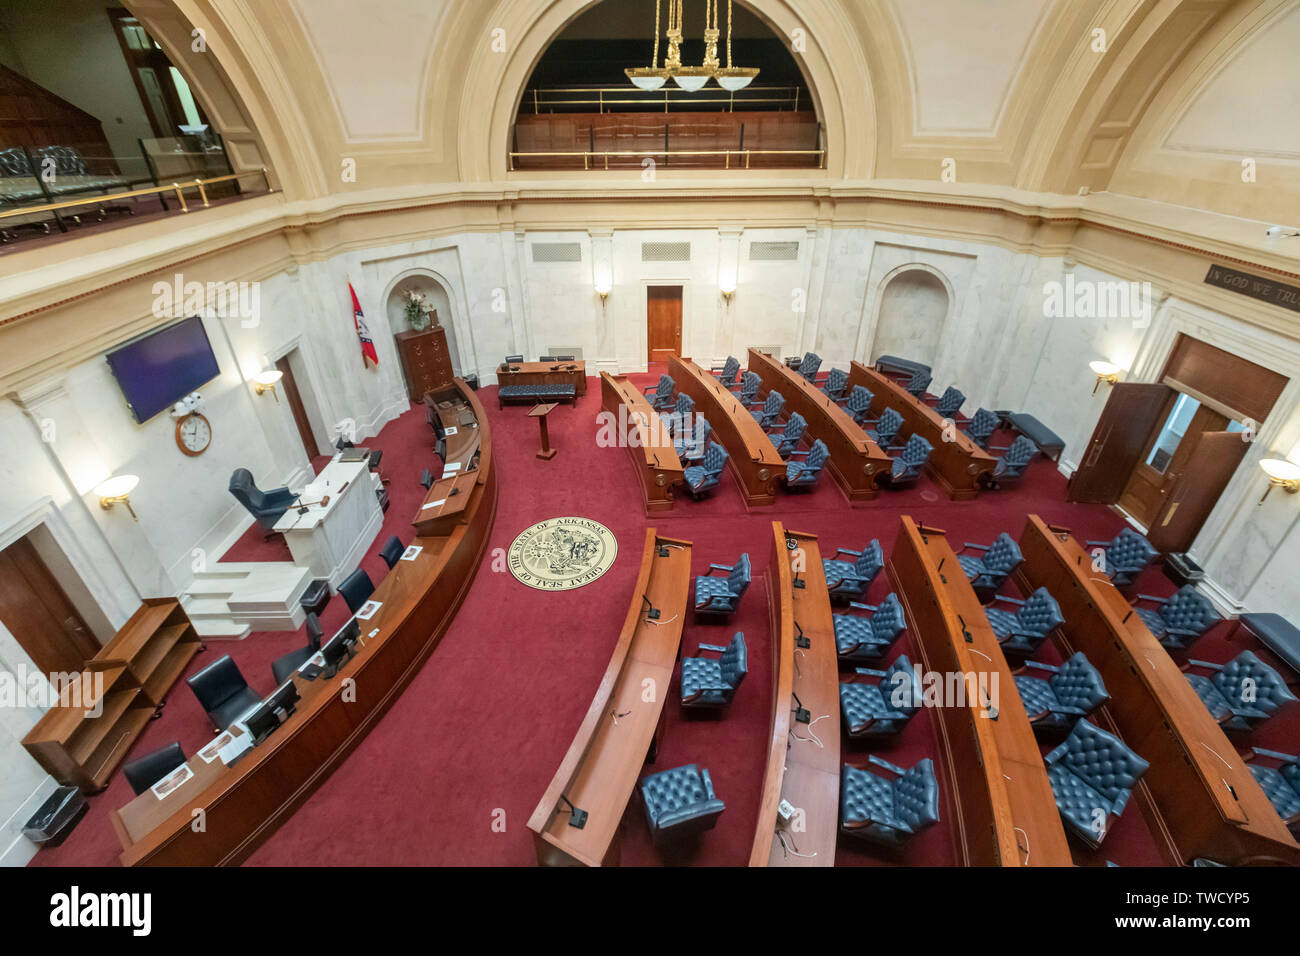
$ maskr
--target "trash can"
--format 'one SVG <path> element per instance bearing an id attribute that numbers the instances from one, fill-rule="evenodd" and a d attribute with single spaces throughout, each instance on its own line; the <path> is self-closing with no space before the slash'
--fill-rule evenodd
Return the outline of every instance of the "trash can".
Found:
<path id="1" fill-rule="evenodd" d="M 477 374 L 472 374 L 464 377 L 464 380 L 471 390 L 476 391 L 479 389 L 479 378 Z"/>
<path id="2" fill-rule="evenodd" d="M 60 845 L 88 810 L 88 803 L 76 786 L 62 786 L 57 789 L 23 827 L 23 835 L 37 844 L 52 847 Z"/>

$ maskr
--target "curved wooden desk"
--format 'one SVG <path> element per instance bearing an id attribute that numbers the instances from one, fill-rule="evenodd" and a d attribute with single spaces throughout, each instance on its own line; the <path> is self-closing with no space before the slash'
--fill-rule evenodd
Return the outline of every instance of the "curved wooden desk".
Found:
<path id="1" fill-rule="evenodd" d="M 1071 866 L 1072 859 L 1038 744 L 1007 664 L 990 625 L 943 531 L 921 527 L 904 515 L 888 568 L 925 671 L 972 676 L 962 682 L 964 703 L 934 708 L 943 753 L 935 759 L 945 767 L 943 815 L 957 836 L 958 857 L 965 866 Z"/>
<path id="2" fill-rule="evenodd" d="M 729 455 L 729 462 L 748 505 L 771 505 L 775 500 L 776 479 L 785 473 L 785 463 L 763 429 L 740 403 L 738 395 L 730 391 L 715 377 L 688 359 L 671 356 L 669 364 L 669 374 L 674 380 L 678 390 L 694 399 L 697 413 L 703 414 L 712 426 L 714 439 L 722 443 Z"/>
<path id="3" fill-rule="evenodd" d="M 334 678 L 310 681 L 295 677 L 301 697 L 294 714 L 265 741 L 232 766 L 194 756 L 189 761 L 195 775 L 161 801 L 149 790 L 110 816 L 125 849 L 120 858 L 125 865 L 227 865 L 242 862 L 294 812 L 346 757 L 390 706 L 436 647 L 474 579 L 489 537 L 496 508 L 496 481 L 487 419 L 474 392 L 458 377 L 454 388 L 478 421 L 480 455 L 477 476 L 461 521 L 445 536 L 414 539 L 424 550 L 412 561 L 400 561 L 376 588 L 372 599 L 382 603 L 371 619 L 359 622 L 365 644 Z M 195 832 L 191 825 L 198 810 L 204 815 L 203 832 Z"/>
<path id="4" fill-rule="evenodd" d="M 561 362 L 529 362 L 498 366 L 496 373 L 499 386 L 516 385 L 535 385 L 572 384 L 575 388 L 575 393 L 578 399 L 586 395 L 586 363 L 582 360 Z M 512 366 L 519 371 L 511 371 Z"/>
<path id="5" fill-rule="evenodd" d="M 851 500 L 871 500 L 879 495 L 876 478 L 891 469 L 892 460 L 854 421 L 851 415 L 795 370 L 767 354 L 750 348 L 748 368 L 760 376 L 765 393 L 775 388 L 785 397 L 787 412 L 798 412 L 808 422 L 807 433 L 811 439 L 820 439 L 826 444 L 830 454 L 830 471 Z"/>
<path id="6" fill-rule="evenodd" d="M 996 465 L 996 460 L 981 448 L 966 434 L 956 429 L 946 430 L 945 419 L 935 409 L 908 393 L 904 387 L 882 373 L 855 361 L 851 365 L 847 389 L 862 386 L 875 395 L 870 410 L 871 417 L 878 418 L 886 406 L 892 407 L 904 417 L 903 435 L 920 434 L 934 447 L 927 469 L 952 500 L 964 500 L 976 497 L 980 489 L 982 476 L 991 475 Z"/>
<path id="7" fill-rule="evenodd" d="M 1300 848 L 1240 756 L 1170 656 L 1105 575 L 1092 569 L 1093 557 L 1064 529 L 1050 527 L 1037 515 L 1029 515 L 1020 543 L 1025 562 L 1017 573 L 1024 588 L 1046 587 L 1062 608 L 1067 623 L 1060 643 L 1063 654 L 1083 651 L 1102 676 L 1112 699 L 1098 711 L 1099 721 L 1151 764 L 1135 789 L 1135 796 L 1167 860 L 1178 866 L 1201 856 L 1232 865 L 1266 862 L 1300 865 Z"/>
<path id="8" fill-rule="evenodd" d="M 602 409 L 612 416 L 617 440 L 626 446 L 644 489 L 647 511 L 669 510 L 673 507 L 674 485 L 682 480 L 683 468 L 667 431 L 641 391 L 624 376 L 615 376 L 601 372 Z M 638 437 L 635 445 L 631 440 L 633 433 Z"/>
<path id="9" fill-rule="evenodd" d="M 642 562 L 622 632 L 587 713 L 557 771 L 528 822 L 540 865 L 597 865 L 617 863 L 618 848 L 615 839 L 627 805 L 656 738 L 663 707 L 669 691 L 687 611 L 691 555 L 691 542 L 659 537 L 651 527 L 646 532 Z M 572 807 L 588 813 L 582 828 L 570 825 Z M 657 620 L 649 620 L 643 596 L 661 613 Z M 646 700 L 647 681 L 653 682 L 654 693 Z"/>
<path id="10" fill-rule="evenodd" d="M 768 574 L 768 591 L 774 664 L 773 701 L 769 751 L 749 866 L 834 866 L 838 830 L 841 764 L 838 662 L 830 601 L 816 536 L 786 531 L 780 522 L 772 522 L 773 552 Z M 802 829 L 789 828 L 778 820 L 777 808 L 784 798 L 802 815 Z M 805 725 L 794 720 L 795 694 L 814 722 Z M 798 575 L 805 587 L 794 588 L 793 554 L 802 552 L 803 568 Z M 796 646 L 799 633 L 811 642 L 807 650 Z M 801 552 L 790 551 L 787 540 L 795 540 Z"/>

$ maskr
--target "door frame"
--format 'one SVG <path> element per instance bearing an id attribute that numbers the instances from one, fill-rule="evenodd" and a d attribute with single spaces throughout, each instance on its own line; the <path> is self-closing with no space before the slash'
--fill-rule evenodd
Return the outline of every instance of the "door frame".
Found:
<path id="1" fill-rule="evenodd" d="M 309 341 L 303 335 L 297 335 L 266 353 L 266 365 L 273 367 L 282 359 L 290 356 L 295 350 L 307 375 L 294 377 L 299 394 L 304 399 L 304 406 L 317 446 L 316 455 L 325 454 L 332 450 L 328 438 L 322 442 L 320 428 L 327 437 L 330 433 L 329 412 L 314 384 L 319 379 L 319 368 L 314 359 Z M 311 421 L 311 413 L 313 404 L 321 421 Z M 280 401 L 292 418 L 292 412 L 285 401 Z M 312 456 L 307 456 L 308 473 Z M 298 432 L 297 425 L 293 424 L 294 433 Z"/>
<path id="2" fill-rule="evenodd" d="M 640 372 L 646 372 L 649 364 L 648 327 L 648 288 L 660 286 L 680 286 L 682 290 L 682 357 L 693 357 L 690 343 L 690 326 L 689 321 L 692 283 L 690 278 L 677 278 L 670 276 L 652 278 L 642 277 L 640 281 L 640 300 L 638 305 L 640 320 L 638 338 L 640 350 L 637 368 Z"/>

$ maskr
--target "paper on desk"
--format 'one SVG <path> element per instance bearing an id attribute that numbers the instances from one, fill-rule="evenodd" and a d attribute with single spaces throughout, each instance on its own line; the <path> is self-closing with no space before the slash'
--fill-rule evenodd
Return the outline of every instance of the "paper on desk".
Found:
<path id="1" fill-rule="evenodd" d="M 233 736 L 230 742 L 221 748 L 218 755 L 224 764 L 228 766 L 253 747 L 253 738 L 246 725 L 238 721 L 233 726 L 242 730 L 242 734 L 237 737 Z"/>
<path id="2" fill-rule="evenodd" d="M 460 470 L 462 463 L 458 462 L 445 464 L 443 469 L 444 473 L 449 472 L 455 472 Z"/>
<path id="3" fill-rule="evenodd" d="M 324 668 L 325 664 L 325 659 L 323 653 L 317 652 L 299 667 L 297 671 L 301 672 L 312 666 Z"/>
<path id="4" fill-rule="evenodd" d="M 197 753 L 208 765 L 218 758 L 221 750 L 234 740 L 233 736 L 227 731 L 220 734 Z"/>
<path id="5" fill-rule="evenodd" d="M 195 775 L 186 762 L 149 788 L 160 801 Z"/>
<path id="6" fill-rule="evenodd" d="M 374 601 L 369 601 L 356 613 L 355 617 L 362 620 L 369 620 L 377 611 L 382 606 L 382 602 Z"/>
<path id="7" fill-rule="evenodd" d="M 438 507 L 445 503 L 446 499 L 439 499 L 425 504 L 421 506 L 421 510 L 426 510 Z"/>
<path id="8" fill-rule="evenodd" d="M 408 561 L 412 561 L 416 559 L 423 550 L 422 546 L 416 545 L 413 544 L 407 547 L 400 560 Z"/>
<path id="9" fill-rule="evenodd" d="M 454 426 L 446 427 L 444 434 L 448 436 L 456 435 L 458 432 L 458 427 Z"/>

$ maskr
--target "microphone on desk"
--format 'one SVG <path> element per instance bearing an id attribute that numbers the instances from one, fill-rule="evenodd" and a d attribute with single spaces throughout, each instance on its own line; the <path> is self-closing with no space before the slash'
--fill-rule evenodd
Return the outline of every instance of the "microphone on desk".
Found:
<path id="1" fill-rule="evenodd" d="M 656 608 L 646 595 L 642 594 L 642 602 L 649 607 L 646 616 L 646 620 L 657 620 L 660 618 L 661 614 L 660 610 Z"/>

